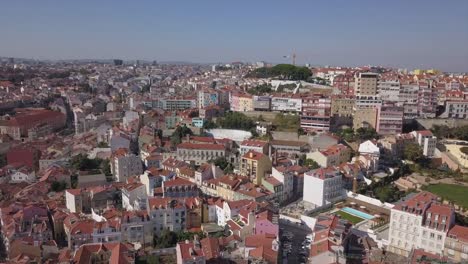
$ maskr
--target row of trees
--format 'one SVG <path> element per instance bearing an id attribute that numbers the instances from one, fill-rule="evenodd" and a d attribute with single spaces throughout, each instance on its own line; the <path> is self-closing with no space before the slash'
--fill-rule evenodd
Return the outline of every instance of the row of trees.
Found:
<path id="1" fill-rule="evenodd" d="M 70 161 L 72 168 L 76 170 L 83 171 L 87 171 L 100 170 L 107 176 L 111 176 L 110 160 L 106 159 L 101 159 L 97 158 L 93 159 L 88 158 L 87 155 L 83 154 L 80 153 L 80 154 L 73 156 Z"/>
<path id="2" fill-rule="evenodd" d="M 171 137 L 171 142 L 172 146 L 176 146 L 182 142 L 182 139 L 188 135 L 193 135 L 193 131 L 191 129 L 184 125 L 185 126 L 178 126 L 173 133 Z"/>
<path id="3" fill-rule="evenodd" d="M 234 167 L 234 165 L 228 161 L 225 157 L 218 157 L 218 158 L 210 162 L 217 166 L 221 169 L 226 173 L 233 173 Z"/>
<path id="4" fill-rule="evenodd" d="M 410 168 L 406 165 L 402 165 L 392 176 L 388 176 L 377 182 L 372 182 L 369 186 L 365 186 L 357 191 L 361 194 L 369 195 L 378 199 L 382 202 L 394 202 L 398 200 L 405 195 L 405 192 L 401 192 L 396 187 L 392 185 L 392 181 L 393 182 L 401 177 L 405 176 L 411 173 Z"/>
<path id="5" fill-rule="evenodd" d="M 248 131 L 252 130 L 255 126 L 255 122 L 250 118 L 246 116 L 246 115 L 239 112 L 229 112 L 225 114 L 223 118 L 218 118 L 217 121 L 217 125 L 222 128 L 229 129 L 239 129 L 243 130 Z"/>
<path id="6" fill-rule="evenodd" d="M 279 64 L 272 67 L 265 67 L 259 68 L 253 71 L 247 75 L 247 77 L 256 78 L 276 78 L 286 80 L 307 80 L 311 75 L 311 70 L 306 67 L 299 67 L 294 65 L 288 64 Z"/>
<path id="7" fill-rule="evenodd" d="M 156 248 L 166 248 L 173 247 L 178 243 L 176 242 L 181 242 L 186 240 L 190 240 L 190 241 L 194 239 L 195 235 L 197 235 L 199 239 L 203 239 L 207 236 L 202 232 L 184 232 L 182 231 L 177 233 L 166 229 L 162 231 L 162 233 L 158 235 L 160 236 L 154 236 L 153 241 L 153 246 Z"/>
<path id="8" fill-rule="evenodd" d="M 272 86 L 269 84 L 263 84 L 259 85 L 255 86 L 257 87 L 252 88 L 247 91 L 249 94 L 256 95 L 261 95 L 268 94 L 272 92 Z"/>
<path id="9" fill-rule="evenodd" d="M 94 170 L 99 169 L 102 161 L 101 159 L 91 159 L 86 156 L 88 155 L 83 154 L 79 153 L 81 154 L 76 155 L 71 158 L 71 166 L 76 170 L 85 171 L 90 170 Z"/>
<path id="10" fill-rule="evenodd" d="M 71 74 L 71 72 L 69 71 L 56 71 L 58 72 L 53 72 L 49 74 L 48 74 L 47 78 L 50 79 L 55 79 L 68 78 Z"/>
<path id="11" fill-rule="evenodd" d="M 363 128 L 359 128 L 355 131 L 351 128 L 347 128 L 339 130 L 337 133 L 338 137 L 339 136 L 347 142 L 364 141 L 372 139 L 377 139 L 379 136 L 377 132 L 371 127 L 366 128 L 362 127 Z"/>
<path id="12" fill-rule="evenodd" d="M 431 130 L 432 130 L 433 134 L 438 138 L 448 138 L 464 140 L 468 140 L 468 125 L 466 125 L 458 127 L 450 127 L 446 125 L 434 125 Z"/>
<path id="13" fill-rule="evenodd" d="M 274 119 L 273 122 L 274 127 L 275 126 L 276 130 L 283 131 L 290 131 L 297 132 L 300 127 L 300 117 L 297 115 L 295 115 L 277 114 Z"/>

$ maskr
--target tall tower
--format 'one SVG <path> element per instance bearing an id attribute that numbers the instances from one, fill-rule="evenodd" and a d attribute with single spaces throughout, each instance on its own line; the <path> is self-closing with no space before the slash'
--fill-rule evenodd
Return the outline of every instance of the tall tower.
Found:
<path id="1" fill-rule="evenodd" d="M 295 65 L 296 63 L 296 53 L 294 52 L 292 56 L 292 64 Z"/>

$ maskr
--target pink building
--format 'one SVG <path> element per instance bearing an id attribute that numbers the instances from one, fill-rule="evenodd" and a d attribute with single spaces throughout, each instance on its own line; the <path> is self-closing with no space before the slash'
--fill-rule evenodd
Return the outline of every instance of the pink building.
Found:
<path id="1" fill-rule="evenodd" d="M 237 93 L 233 93 L 231 94 L 230 103 L 230 110 L 233 111 L 237 111 L 238 108 L 239 110 L 239 97 Z"/>
<path id="2" fill-rule="evenodd" d="M 255 234 L 269 234 L 273 235 L 278 236 L 279 232 L 278 216 L 275 216 L 272 211 L 266 210 L 256 215 L 255 228 Z"/>
<path id="3" fill-rule="evenodd" d="M 390 105 L 386 105 L 378 107 L 378 111 L 377 120 L 376 130 L 379 134 L 384 135 L 393 135 L 398 134 L 402 132 L 404 111 L 403 107 L 401 107 Z"/>

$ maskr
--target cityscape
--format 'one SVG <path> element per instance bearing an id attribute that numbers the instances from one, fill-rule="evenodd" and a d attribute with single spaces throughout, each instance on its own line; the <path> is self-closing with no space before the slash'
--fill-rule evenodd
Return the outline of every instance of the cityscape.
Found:
<path id="1" fill-rule="evenodd" d="M 224 263 L 255 264 L 318 263 L 323 264 L 392 263 L 468 263 L 468 2 L 431 1 L 385 3 L 362 1 L 341 2 L 345 15 L 328 2 L 302 3 L 304 9 L 273 2 L 251 3 L 198 3 L 176 4 L 143 2 L 131 20 L 116 16 L 135 12 L 134 4 L 74 3 L 48 2 L 2 3 L 6 16 L 0 20 L 3 25 L 20 10 L 24 10 L 24 20 L 0 30 L 5 39 L 0 46 L 0 263 L 50 263 L 199 264 Z M 413 25 L 376 21 L 358 15 L 385 9 L 384 16 L 399 10 L 389 21 L 416 20 L 430 27 L 412 31 Z M 392 43 L 375 27 L 395 36 L 406 43 Z M 264 14 L 282 16 L 284 26 Z M 323 18 L 335 15 L 337 21 L 327 21 Z M 404 46 L 417 42 L 418 49 Z M 406 17 L 409 8 L 415 17 Z"/>

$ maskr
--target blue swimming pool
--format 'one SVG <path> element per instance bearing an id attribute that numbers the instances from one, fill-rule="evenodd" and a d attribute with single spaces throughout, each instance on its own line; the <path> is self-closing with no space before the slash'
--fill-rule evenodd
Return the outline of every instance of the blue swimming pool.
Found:
<path id="1" fill-rule="evenodd" d="M 368 214 L 352 208 L 346 207 L 344 208 L 342 208 L 341 211 L 343 211 L 352 215 L 363 218 L 369 220 L 374 218 L 374 216 Z"/>

